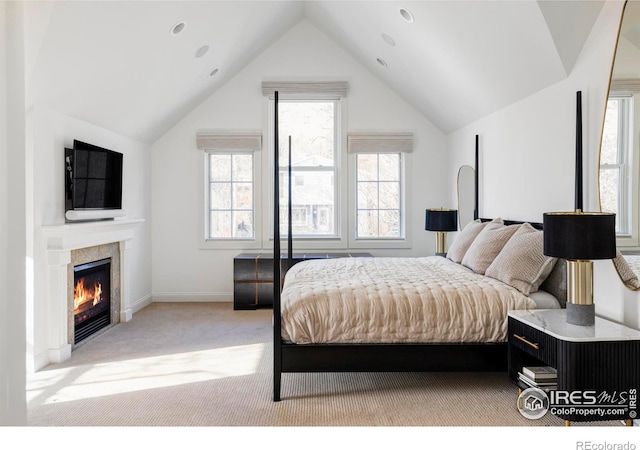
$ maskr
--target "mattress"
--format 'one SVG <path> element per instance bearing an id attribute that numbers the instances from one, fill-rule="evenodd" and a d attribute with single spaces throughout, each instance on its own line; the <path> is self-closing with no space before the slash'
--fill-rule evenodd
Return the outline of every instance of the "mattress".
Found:
<path id="1" fill-rule="evenodd" d="M 438 256 L 417 258 L 343 258 L 303 261 L 290 268 L 286 275 L 281 297 L 282 337 L 285 341 L 300 344 L 337 343 L 491 343 L 505 342 L 507 337 L 507 311 L 519 309 L 537 309 L 536 302 L 512 287 L 492 278 L 477 274 L 459 264 Z"/>

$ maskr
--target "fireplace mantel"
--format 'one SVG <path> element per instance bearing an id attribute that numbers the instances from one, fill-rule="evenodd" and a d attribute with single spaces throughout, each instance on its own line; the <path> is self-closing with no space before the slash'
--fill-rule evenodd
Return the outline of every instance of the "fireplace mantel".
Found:
<path id="1" fill-rule="evenodd" d="M 111 220 L 42 226 L 42 230 L 47 237 L 47 249 L 55 251 L 69 251 L 75 249 L 115 242 L 127 241 L 133 239 L 136 226 L 144 222 L 144 219 L 128 219 L 124 220 Z"/>
<path id="2" fill-rule="evenodd" d="M 119 321 L 124 323 L 132 319 L 133 311 L 129 291 L 130 276 L 129 271 L 130 250 L 134 245 L 137 227 L 144 222 L 144 219 L 122 219 L 41 226 L 43 243 L 46 247 L 48 272 L 47 279 L 48 287 L 47 294 L 49 329 L 48 361 L 37 361 L 36 366 L 42 367 L 49 363 L 59 363 L 71 357 L 72 346 L 68 337 L 68 267 L 72 260 L 72 251 L 114 243 L 119 243 L 120 267 L 120 302 Z"/>

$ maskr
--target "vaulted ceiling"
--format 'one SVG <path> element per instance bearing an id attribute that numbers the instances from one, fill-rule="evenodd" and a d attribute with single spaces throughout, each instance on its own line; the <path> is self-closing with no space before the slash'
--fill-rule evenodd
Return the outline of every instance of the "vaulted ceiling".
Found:
<path id="1" fill-rule="evenodd" d="M 564 79 L 570 74 L 604 2 L 600 1 L 533 1 L 527 0 L 499 1 L 334 1 L 74 1 L 26 2 L 26 68 L 28 105 L 46 105 L 66 114 L 147 143 L 153 142 L 301 20 L 308 20 L 337 43 L 446 134 Z M 175 36 L 171 30 L 181 21 L 187 25 Z"/>

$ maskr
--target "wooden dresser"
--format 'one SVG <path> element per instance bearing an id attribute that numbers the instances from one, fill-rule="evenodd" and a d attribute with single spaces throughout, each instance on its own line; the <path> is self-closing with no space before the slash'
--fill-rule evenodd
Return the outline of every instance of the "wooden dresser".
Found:
<path id="1" fill-rule="evenodd" d="M 234 258 L 234 310 L 254 310 L 260 308 L 273 308 L 273 254 L 265 253 L 241 253 Z M 292 260 L 293 264 L 306 260 L 315 259 L 326 259 L 348 257 L 372 257 L 371 253 L 317 253 L 294 253 Z M 286 254 L 282 256 L 282 278 L 286 273 L 289 262 Z"/>

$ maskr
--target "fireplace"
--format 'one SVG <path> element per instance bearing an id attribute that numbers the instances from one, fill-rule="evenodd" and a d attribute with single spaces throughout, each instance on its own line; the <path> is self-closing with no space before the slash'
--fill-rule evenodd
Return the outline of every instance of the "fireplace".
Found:
<path id="1" fill-rule="evenodd" d="M 43 285 L 42 289 L 46 302 L 46 313 L 45 323 L 47 331 L 34 333 L 34 347 L 33 370 L 37 371 L 52 363 L 60 363 L 71 358 L 72 352 L 121 323 L 131 320 L 133 312 L 150 303 L 150 299 L 141 299 L 139 305 L 134 305 L 130 297 L 130 272 L 134 266 L 132 259 L 132 251 L 136 229 L 145 221 L 141 219 L 119 220 L 53 225 L 42 227 L 47 250 L 47 260 L 46 281 Z M 108 288 L 110 296 L 110 318 L 108 326 L 77 343 L 75 336 L 75 301 L 74 297 L 75 281 L 75 267 L 109 258 L 111 275 Z"/>
<path id="2" fill-rule="evenodd" d="M 107 258 L 79 265 L 73 267 L 74 277 L 74 343 L 77 344 L 87 338 L 111 324 L 111 258 Z"/>

